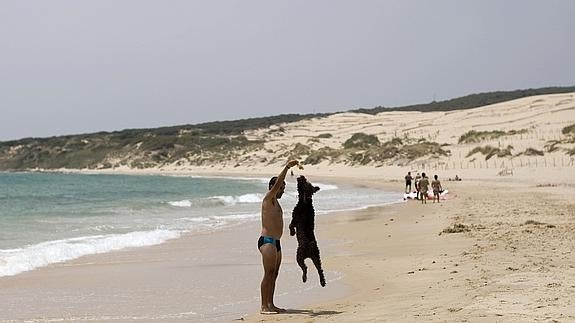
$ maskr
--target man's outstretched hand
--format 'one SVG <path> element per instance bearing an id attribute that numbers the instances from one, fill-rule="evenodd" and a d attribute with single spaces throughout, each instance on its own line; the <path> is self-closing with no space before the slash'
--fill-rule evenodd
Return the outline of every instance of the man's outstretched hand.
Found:
<path id="1" fill-rule="evenodd" d="M 292 160 L 288 162 L 286 166 L 289 168 L 290 168 L 299 164 L 299 161 L 297 160 Z"/>

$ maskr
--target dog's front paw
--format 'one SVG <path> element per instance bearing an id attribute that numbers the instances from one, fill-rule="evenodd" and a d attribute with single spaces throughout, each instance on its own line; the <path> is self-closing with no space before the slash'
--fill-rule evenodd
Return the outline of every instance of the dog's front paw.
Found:
<path id="1" fill-rule="evenodd" d="M 291 227 L 290 228 L 290 236 L 294 236 L 296 233 L 295 228 Z"/>

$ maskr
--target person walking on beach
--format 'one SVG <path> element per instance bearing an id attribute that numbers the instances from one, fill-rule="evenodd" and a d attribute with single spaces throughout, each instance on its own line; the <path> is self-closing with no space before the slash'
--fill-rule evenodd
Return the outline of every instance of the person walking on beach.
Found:
<path id="1" fill-rule="evenodd" d="M 269 182 L 268 189 L 269 189 L 262 202 L 261 211 L 262 230 L 261 235 L 258 241 L 258 248 L 262 256 L 264 275 L 261 284 L 261 314 L 274 314 L 283 312 L 286 310 L 276 307 L 273 300 L 275 290 L 275 286 L 279 271 L 282 259 L 280 240 L 283 232 L 283 211 L 278 201 L 283 195 L 285 188 L 285 178 L 288 170 L 292 167 L 300 163 L 296 160 L 290 160 L 284 167 L 280 174 L 276 177 L 272 177 Z"/>
<path id="2" fill-rule="evenodd" d="M 433 203 L 435 203 L 435 199 L 437 198 L 437 203 L 439 203 L 439 198 L 440 194 L 443 190 L 440 182 L 438 179 L 438 175 L 434 175 L 434 179 L 431 184 L 432 189 L 434 194 Z"/>
<path id="3" fill-rule="evenodd" d="M 411 171 L 410 173 L 409 171 L 405 177 L 405 193 L 410 193 L 412 188 L 412 181 L 413 179 L 411 175 Z"/>
<path id="4" fill-rule="evenodd" d="M 425 173 L 422 173 L 422 178 L 419 182 L 419 191 L 421 196 L 422 204 L 425 203 L 425 205 L 428 197 L 428 195 L 427 194 L 429 186 L 429 181 L 427 178 Z"/>

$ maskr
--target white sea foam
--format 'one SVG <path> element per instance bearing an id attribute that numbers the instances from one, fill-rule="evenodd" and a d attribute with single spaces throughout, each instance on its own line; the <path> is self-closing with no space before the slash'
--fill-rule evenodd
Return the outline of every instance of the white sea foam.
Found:
<path id="1" fill-rule="evenodd" d="M 219 220 L 234 220 L 253 219 L 258 217 L 261 215 L 258 213 L 252 213 L 250 214 L 236 214 L 221 216 L 215 216 L 212 218 Z"/>
<path id="2" fill-rule="evenodd" d="M 172 206 L 177 207 L 187 208 L 194 207 L 210 207 L 226 205 L 229 206 L 233 206 L 237 204 L 260 203 L 263 199 L 263 194 L 255 193 L 250 193 L 237 196 L 214 196 L 204 199 L 197 200 L 193 201 L 191 200 L 169 201 L 167 203 Z"/>
<path id="3" fill-rule="evenodd" d="M 154 231 L 132 232 L 124 234 L 101 235 L 82 237 L 60 240 L 46 242 L 18 249 L 0 250 L 0 277 L 5 276 L 10 276 L 51 264 L 63 262 L 78 258 L 86 255 L 102 253 L 132 247 L 140 247 L 160 244 L 170 239 L 174 239 L 180 237 L 180 232 L 164 230 L 156 230 Z"/>
<path id="4" fill-rule="evenodd" d="M 188 200 L 182 200 L 180 201 L 172 201 L 166 202 L 169 204 L 176 207 L 190 207 L 193 205 L 192 201 Z"/>
<path id="5" fill-rule="evenodd" d="M 235 205 L 239 203 L 259 203 L 263 200 L 263 196 L 262 194 L 254 193 L 248 193 L 250 194 L 246 194 L 238 196 L 214 196 L 210 198 L 216 199 L 221 201 L 226 205 Z"/>

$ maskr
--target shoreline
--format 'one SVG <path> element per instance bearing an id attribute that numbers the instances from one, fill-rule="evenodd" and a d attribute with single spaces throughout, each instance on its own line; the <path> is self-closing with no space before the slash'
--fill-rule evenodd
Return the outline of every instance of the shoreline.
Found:
<path id="1" fill-rule="evenodd" d="M 143 231 L 139 230 L 121 233 L 111 233 L 103 235 L 101 239 L 114 240 L 104 244 L 109 244 L 115 242 L 119 239 L 125 241 L 126 246 L 116 246 L 108 250 L 102 246 L 101 250 L 95 250 L 89 251 L 89 246 L 79 251 L 73 251 L 71 256 L 65 255 L 58 260 L 47 260 L 30 266 L 26 269 L 16 262 L 6 268 L 18 268 L 16 272 L 7 269 L 0 277 L 10 277 L 25 272 L 37 270 L 51 265 L 75 260 L 79 258 L 96 254 L 103 254 L 120 251 L 127 249 L 142 248 L 163 244 L 170 240 L 178 239 L 186 235 L 200 234 L 206 231 L 215 232 L 244 223 L 258 222 L 259 217 L 250 212 L 248 217 L 241 213 L 237 218 L 232 216 L 221 224 L 205 229 L 198 228 L 174 229 L 151 228 Z M 337 208 L 320 208 L 317 214 L 322 217 L 326 214 L 338 214 L 363 210 L 372 207 L 379 207 L 400 202 L 399 193 L 393 194 L 391 187 L 385 194 L 392 195 L 398 195 L 398 200 L 385 199 L 382 201 L 354 203 L 346 206 L 341 205 Z M 8 249 L 37 249 L 36 247 L 57 242 L 79 244 L 94 237 L 94 235 L 87 235 L 83 236 L 74 236 L 60 239 L 54 238 L 50 240 L 24 246 L 9 246 Z M 360 187 L 367 187 L 365 185 L 345 183 L 324 177 L 317 177 L 320 181 L 313 181 L 319 185 L 324 185 L 326 190 L 335 183 L 341 188 Z M 242 180 L 265 179 L 264 175 L 246 176 L 240 177 L 235 174 L 222 175 L 212 174 L 205 176 L 211 178 L 222 178 L 236 180 Z M 108 174 L 94 173 L 98 175 L 125 176 L 133 175 L 138 176 L 161 176 L 154 173 L 139 173 L 130 173 Z M 39 250 L 50 254 L 58 252 L 51 249 L 35 250 L 35 254 L 13 256 L 9 253 L 6 257 L 21 258 L 35 257 Z M 95 174 L 91 172 L 78 171 L 80 172 L 55 172 L 51 174 Z M 150 242 L 143 241 L 142 234 L 156 234 Z M 141 241 L 137 244 L 128 243 L 130 238 Z M 185 176 L 182 174 L 160 174 L 164 176 Z M 184 174 L 193 177 L 201 177 L 205 175 Z M 371 189 L 378 190 L 381 188 L 370 185 Z M 157 232 L 162 232 L 162 236 L 157 236 Z M 287 210 L 287 213 L 291 214 L 291 210 Z M 288 179 L 293 182 L 295 178 Z"/>

